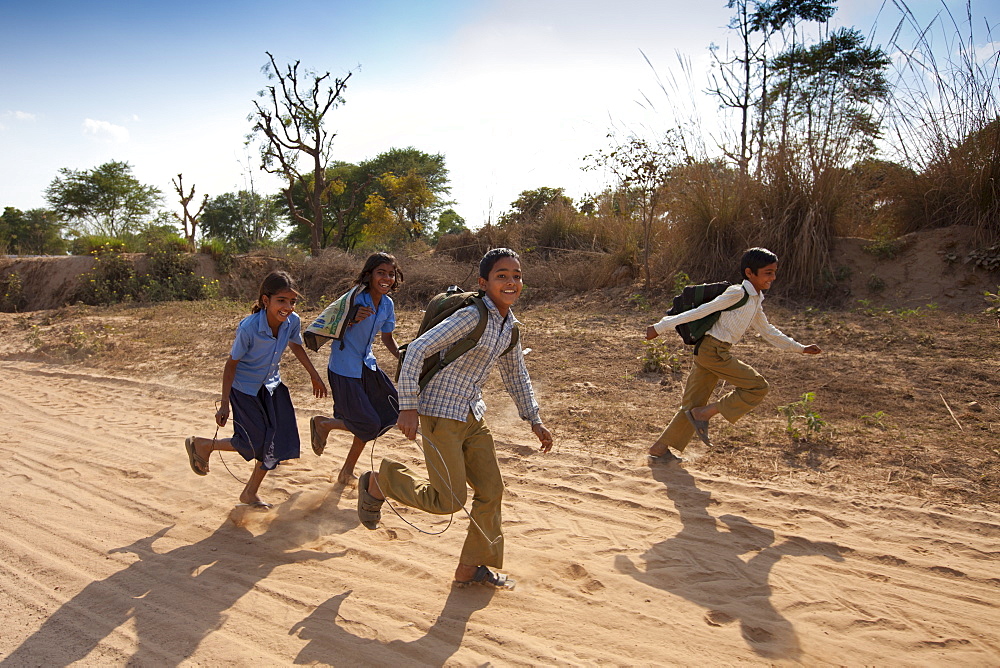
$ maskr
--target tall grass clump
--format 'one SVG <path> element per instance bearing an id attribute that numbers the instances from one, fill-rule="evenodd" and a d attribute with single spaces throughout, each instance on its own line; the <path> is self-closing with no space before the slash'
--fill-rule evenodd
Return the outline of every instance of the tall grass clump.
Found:
<path id="1" fill-rule="evenodd" d="M 817 296 L 830 286 L 825 278 L 832 275 L 832 250 L 838 216 L 843 208 L 848 192 L 846 171 L 835 167 L 814 170 L 788 150 L 769 155 L 764 167 L 764 179 L 760 186 L 758 245 L 769 248 L 779 256 L 783 284 L 791 290 Z"/>
<path id="2" fill-rule="evenodd" d="M 913 169 L 915 175 L 901 186 L 899 196 L 905 203 L 904 232 L 961 224 L 974 226 L 981 241 L 1000 237 L 1000 81 L 1000 51 L 996 51 L 989 23 L 984 20 L 985 34 L 978 34 L 970 3 L 964 4 L 964 15 L 955 16 L 946 4 L 930 25 L 920 25 L 908 5 L 901 0 L 895 3 L 902 13 L 892 44 L 897 50 L 895 91 L 887 112 L 887 141 L 900 162 Z M 990 50 L 984 54 L 980 45 L 985 44 Z M 914 35 L 911 43 L 904 43 L 908 35 Z"/>
<path id="3" fill-rule="evenodd" d="M 721 279 L 720 268 L 735 271 L 734 259 L 749 246 L 755 245 L 759 222 L 754 193 L 755 185 L 752 180 L 734 169 L 717 161 L 703 161 L 679 167 L 666 187 L 668 240 L 660 250 L 656 273 L 662 277 L 668 277 L 681 270 L 697 282 Z"/>

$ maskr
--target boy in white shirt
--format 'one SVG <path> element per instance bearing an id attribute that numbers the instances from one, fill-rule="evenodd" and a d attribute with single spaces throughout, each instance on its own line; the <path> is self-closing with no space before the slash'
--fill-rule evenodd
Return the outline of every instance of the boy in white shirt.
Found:
<path id="1" fill-rule="evenodd" d="M 708 433 L 709 419 L 720 413 L 732 424 L 763 400 L 768 391 L 768 382 L 752 367 L 730 355 L 730 349 L 751 326 L 766 340 L 779 349 L 808 354 L 820 354 L 819 346 L 800 344 L 769 323 L 762 309 L 763 290 L 769 289 L 776 277 L 778 260 L 775 254 L 765 248 L 750 248 L 742 257 L 740 270 L 745 279 L 741 284 L 734 285 L 710 302 L 673 316 L 666 316 L 646 329 L 646 340 L 653 339 L 678 325 L 699 319 L 720 310 L 720 317 L 695 348 L 694 366 L 687 380 L 681 407 L 650 449 L 648 454 L 666 461 L 682 461 L 671 449 L 682 452 L 695 433 L 707 445 L 712 446 Z M 720 378 L 736 388 L 716 402 L 706 404 Z M 749 296 L 744 305 L 729 311 L 723 310 L 737 304 L 745 293 Z"/>

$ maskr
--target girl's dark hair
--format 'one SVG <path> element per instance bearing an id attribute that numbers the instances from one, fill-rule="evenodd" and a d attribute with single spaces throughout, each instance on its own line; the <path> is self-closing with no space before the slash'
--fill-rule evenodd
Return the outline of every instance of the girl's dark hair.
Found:
<path id="1" fill-rule="evenodd" d="M 280 292 L 288 290 L 293 292 L 297 295 L 301 295 L 297 288 L 294 279 L 285 271 L 280 270 L 269 273 L 263 280 L 260 286 L 258 299 L 252 309 L 252 314 L 264 310 L 263 297 L 270 297 Z"/>
<path id="2" fill-rule="evenodd" d="M 519 260 L 519 255 L 511 249 L 507 248 L 494 248 L 487 252 L 480 261 L 479 268 L 479 273 L 481 278 L 488 280 L 490 272 L 494 266 L 501 258 L 508 257 Z"/>
<path id="3" fill-rule="evenodd" d="M 363 268 L 355 280 L 355 285 L 361 285 L 368 286 L 372 275 L 375 269 L 382 264 L 388 264 L 392 266 L 396 275 L 395 280 L 389 291 L 393 292 L 402 285 L 404 279 L 401 271 L 398 266 L 396 258 L 391 254 L 384 252 L 377 252 L 368 257 Z"/>
<path id="4" fill-rule="evenodd" d="M 778 262 L 777 255 L 767 249 L 759 247 L 755 247 L 745 251 L 741 260 L 740 273 L 741 279 L 746 279 L 746 269 L 750 269 L 755 276 L 761 268 Z"/>

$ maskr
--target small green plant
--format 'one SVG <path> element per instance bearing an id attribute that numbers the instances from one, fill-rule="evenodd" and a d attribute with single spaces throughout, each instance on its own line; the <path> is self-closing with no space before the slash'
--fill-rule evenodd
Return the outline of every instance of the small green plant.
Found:
<path id="1" fill-rule="evenodd" d="M 691 279 L 689 275 L 682 271 L 677 271 L 673 276 L 673 294 L 678 294 L 682 292 L 684 288 L 691 284 Z"/>
<path id="2" fill-rule="evenodd" d="M 1000 244 L 996 244 L 990 247 L 971 251 L 968 255 L 966 261 L 972 263 L 975 267 L 984 269 L 991 272 L 996 271 L 1000 268 Z"/>
<path id="3" fill-rule="evenodd" d="M 9 273 L 6 277 L 0 277 L 0 311 L 7 312 L 20 312 L 27 306 L 27 300 L 23 288 L 23 283 L 20 275 L 17 271 Z"/>
<path id="4" fill-rule="evenodd" d="M 635 293 L 628 297 L 626 301 L 628 304 L 636 307 L 641 311 L 646 311 L 650 310 L 651 306 L 646 296 L 640 293 Z"/>
<path id="5" fill-rule="evenodd" d="M 807 440 L 810 434 L 817 433 L 827 424 L 822 418 L 810 405 L 815 399 L 815 393 L 807 392 L 802 395 L 801 399 L 784 406 L 779 406 L 777 411 L 786 417 L 786 431 L 792 438 L 797 439 Z M 800 431 L 799 424 L 805 427 L 805 435 Z"/>
<path id="6" fill-rule="evenodd" d="M 885 420 L 886 416 L 884 412 L 880 410 L 870 415 L 862 415 L 861 419 L 864 424 L 883 430 L 889 429 Z"/>
<path id="7" fill-rule="evenodd" d="M 869 278 L 866 284 L 869 290 L 874 293 L 880 293 L 884 290 L 886 286 L 885 281 L 876 275 L 872 274 Z"/>
<path id="8" fill-rule="evenodd" d="M 1000 318 L 1000 285 L 998 285 L 996 293 L 987 291 L 983 294 L 988 306 L 985 311 L 986 314 L 995 317 Z"/>
<path id="9" fill-rule="evenodd" d="M 903 249 L 904 243 L 898 240 L 877 240 L 863 247 L 864 251 L 878 258 L 889 260 L 895 258 Z"/>
<path id="10" fill-rule="evenodd" d="M 675 352 L 668 350 L 667 344 L 658 340 L 644 341 L 645 350 L 644 355 L 638 358 L 641 362 L 643 372 L 664 374 L 668 372 L 676 374 L 681 373 L 681 364 L 679 355 Z"/>

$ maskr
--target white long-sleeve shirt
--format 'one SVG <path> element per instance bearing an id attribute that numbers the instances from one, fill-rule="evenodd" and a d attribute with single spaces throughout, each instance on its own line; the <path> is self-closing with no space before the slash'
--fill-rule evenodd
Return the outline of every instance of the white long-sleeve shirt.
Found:
<path id="1" fill-rule="evenodd" d="M 782 350 L 793 352 L 801 352 L 806 346 L 797 342 L 769 323 L 762 307 L 764 296 L 754 288 L 750 280 L 744 280 L 741 284 L 731 285 L 720 295 L 711 301 L 695 308 L 673 316 L 666 316 L 652 326 L 658 334 L 664 334 L 678 325 L 700 319 L 716 311 L 721 311 L 720 317 L 707 334 L 719 340 L 733 344 L 740 340 L 748 328 L 752 327 L 770 344 Z M 743 306 L 729 311 L 721 310 L 736 304 L 743 297 L 744 289 L 749 297 Z"/>

